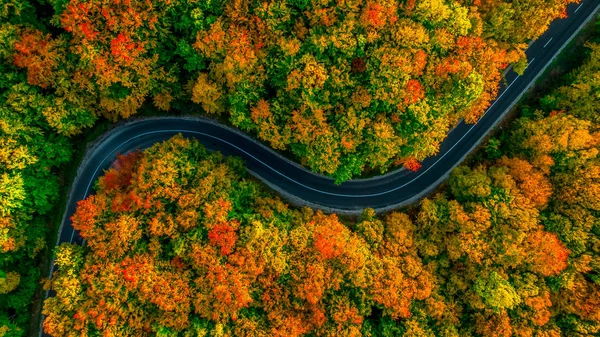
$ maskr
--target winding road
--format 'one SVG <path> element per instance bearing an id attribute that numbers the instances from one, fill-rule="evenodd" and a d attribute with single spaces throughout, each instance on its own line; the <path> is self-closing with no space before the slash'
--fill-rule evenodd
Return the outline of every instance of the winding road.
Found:
<path id="1" fill-rule="evenodd" d="M 485 137 L 529 88 L 559 53 L 600 8 L 600 0 L 584 0 L 579 4 L 572 4 L 567 8 L 568 18 L 553 22 L 545 34 L 532 43 L 527 50 L 529 65 L 522 77 L 510 70 L 506 75 L 506 84 L 501 84 L 498 96 L 480 120 L 475 124 L 459 123 L 448 135 L 436 156 L 426 159 L 418 172 L 399 170 L 375 178 L 351 180 L 336 186 L 332 179 L 313 173 L 288 160 L 244 134 L 205 118 L 165 117 L 147 119 L 126 123 L 109 132 L 87 154 L 71 187 L 69 198 L 58 236 L 57 245 L 67 242 L 83 244 L 83 240 L 73 228 L 70 219 L 75 210 L 77 201 L 83 199 L 93 192 L 93 183 L 116 158 L 116 154 L 149 147 L 178 133 L 198 139 L 209 149 L 243 158 L 250 173 L 294 203 L 307 205 L 327 211 L 348 214 L 360 214 L 363 208 L 369 207 L 381 212 L 412 203 L 438 186 L 450 173 Z M 50 275 L 54 269 L 52 265 Z"/>

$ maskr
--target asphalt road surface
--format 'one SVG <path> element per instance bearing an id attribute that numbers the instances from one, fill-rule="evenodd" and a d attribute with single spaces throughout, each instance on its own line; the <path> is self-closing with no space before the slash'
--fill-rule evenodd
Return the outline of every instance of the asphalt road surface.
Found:
<path id="1" fill-rule="evenodd" d="M 115 129 L 89 153 L 73 184 L 57 243 L 71 242 L 82 244 L 82 239 L 72 227 L 70 219 L 76 208 L 76 203 L 93 193 L 93 183 L 114 161 L 118 152 L 122 154 L 138 149 L 143 149 L 180 133 L 187 137 L 193 137 L 202 142 L 207 148 L 243 158 L 249 171 L 270 186 L 275 188 L 285 197 L 303 201 L 316 208 L 348 214 L 359 214 L 366 206 L 381 212 L 413 202 L 439 185 L 448 175 L 480 142 L 535 81 L 557 55 L 600 6 L 598 0 L 584 0 L 579 4 L 573 4 L 568 7 L 568 18 L 553 22 L 545 34 L 530 45 L 527 51 L 529 66 L 521 77 L 511 71 L 506 74 L 506 82 L 501 84 L 498 96 L 482 118 L 475 124 L 460 123 L 448 135 L 436 156 L 426 159 L 418 172 L 399 170 L 376 178 L 351 180 L 336 186 L 332 179 L 313 173 L 291 162 L 246 136 L 210 120 L 199 118 L 158 118 L 127 123 Z"/>

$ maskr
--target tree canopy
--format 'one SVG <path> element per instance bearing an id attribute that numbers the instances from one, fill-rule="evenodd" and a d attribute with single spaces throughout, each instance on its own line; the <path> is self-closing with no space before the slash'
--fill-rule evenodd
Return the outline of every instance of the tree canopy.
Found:
<path id="1" fill-rule="evenodd" d="M 27 71 L 27 83 L 57 94 L 54 103 L 43 110 L 46 120 L 61 134 L 72 135 L 93 124 L 99 115 L 114 120 L 134 115 L 145 101 L 151 101 L 160 110 L 183 107 L 195 102 L 207 116 L 223 115 L 233 125 L 256 136 L 275 149 L 289 151 L 300 162 L 315 171 L 332 175 L 339 183 L 370 169 L 385 171 L 391 166 L 404 165 L 410 169 L 418 169 L 418 162 L 436 153 L 447 132 L 460 118 L 474 123 L 495 97 L 502 70 L 510 63 L 518 70 L 527 64 L 524 52 L 528 41 L 539 36 L 553 19 L 565 16 L 565 6 L 577 0 L 480 1 L 414 0 L 364 1 L 278 0 L 255 2 L 247 0 L 183 1 L 130 1 L 50 0 L 52 32 L 38 27 L 20 27 L 14 47 L 13 64 Z"/>
<path id="2" fill-rule="evenodd" d="M 84 249 L 73 247 L 59 250 L 59 262 L 73 271 L 63 289 L 78 291 L 104 276 L 143 306 L 139 308 L 109 307 L 112 299 L 104 289 L 72 296 L 84 302 L 65 304 L 82 310 L 59 312 L 57 301 L 46 309 L 55 316 L 47 328 L 66 333 L 85 327 L 102 313 L 99 330 L 107 331 L 115 311 L 128 315 L 133 329 L 141 329 L 134 317 L 144 314 L 154 325 L 140 327 L 161 336 L 177 333 L 165 322 L 188 315 L 187 331 L 214 331 L 216 335 L 253 330 L 269 335 L 274 330 L 319 334 L 428 335 L 552 334 L 598 334 L 598 122 L 595 105 L 599 47 L 591 44 L 589 59 L 561 89 L 542 99 L 539 114 L 519 121 L 508 141 L 493 139 L 493 160 L 455 171 L 447 191 L 424 202 L 415 214 L 394 213 L 379 218 L 367 211 L 357 223 L 335 216 L 290 208 L 252 181 L 244 178 L 241 163 L 209 155 L 196 144 L 173 141 L 174 152 L 185 145 L 197 152 L 170 163 L 156 164 L 147 153 L 121 159 L 97 187 L 107 196 L 79 206 L 109 218 L 88 218 L 80 211 L 79 225 L 95 243 Z M 0 336 L 26 336 L 32 315 L 29 310 L 45 270 L 43 261 L 54 242 L 59 197 L 67 191 L 68 176 L 57 173 L 71 164 L 73 150 L 83 148 L 76 137 L 103 118 L 114 121 L 136 115 L 145 103 L 169 114 L 187 110 L 193 103 L 209 116 L 219 116 L 278 150 L 285 151 L 310 168 L 342 181 L 370 169 L 383 170 L 399 164 L 416 171 L 422 159 L 434 153 L 449 127 L 460 118 L 475 122 L 494 94 L 501 72 L 509 63 L 522 70 L 526 43 L 540 34 L 553 19 L 564 16 L 564 8 L 571 0 L 488 0 L 316 1 L 300 0 L 253 2 L 243 0 L 179 1 L 3 0 L 0 10 Z M 157 165 L 150 181 L 130 195 L 134 167 Z M 208 284 L 198 277 L 186 286 L 199 292 L 183 308 L 173 303 L 182 298 L 174 291 L 198 274 L 214 278 Z M 189 250 L 173 263 L 175 251 L 197 242 L 203 260 L 193 261 Z M 178 171 L 206 171 L 206 182 L 181 181 Z M 97 315 L 83 311 L 101 298 L 107 298 Z M 115 247 L 103 261 L 90 250 Z M 448 241 L 430 228 L 439 221 Z M 178 204 L 190 184 L 198 190 Z M 210 174 L 196 163 L 206 161 L 216 171 Z M 126 239 L 149 248 L 116 245 Z M 155 298 L 150 297 L 149 286 L 165 290 Z M 104 263 L 114 269 L 81 271 Z M 196 205 L 196 193 L 213 206 Z M 514 239 L 522 245 L 515 248 L 499 236 Z M 147 271 L 153 280 L 132 278 Z M 486 268 L 464 267 L 467 263 L 484 263 Z M 221 269 L 201 269 L 215 261 Z M 191 273 L 180 272 L 193 262 Z M 271 291 L 264 300 L 258 291 Z M 199 230 L 197 239 L 185 236 Z M 256 252 L 268 254 L 257 261 Z M 221 178 L 231 185 L 218 185 Z"/>

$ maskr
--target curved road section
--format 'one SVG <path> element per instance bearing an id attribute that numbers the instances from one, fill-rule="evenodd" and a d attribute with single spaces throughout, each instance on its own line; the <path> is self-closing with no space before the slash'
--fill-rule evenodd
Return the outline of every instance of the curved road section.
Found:
<path id="1" fill-rule="evenodd" d="M 418 172 L 399 170 L 376 178 L 351 180 L 335 186 L 333 179 L 313 173 L 286 159 L 242 133 L 208 119 L 175 117 L 153 118 L 123 124 L 110 132 L 88 153 L 73 184 L 57 243 L 82 241 L 72 227 L 69 218 L 74 212 L 77 200 L 82 200 L 93 191 L 93 183 L 114 160 L 117 154 L 150 147 L 155 143 L 168 139 L 178 133 L 198 139 L 209 149 L 241 157 L 251 173 L 294 203 L 307 205 L 327 211 L 348 214 L 360 214 L 364 208 L 369 207 L 379 212 L 390 210 L 413 202 L 437 187 L 462 160 L 470 153 L 534 83 L 556 56 L 576 34 L 594 15 L 600 6 L 597 0 L 584 0 L 579 4 L 573 4 L 568 7 L 569 18 L 553 22 L 545 34 L 529 46 L 527 53 L 529 64 L 524 74 L 520 76 L 510 70 L 506 75 L 506 80 L 500 87 L 498 96 L 480 120 L 475 124 L 460 123 L 448 134 L 436 156 L 426 159 Z"/>

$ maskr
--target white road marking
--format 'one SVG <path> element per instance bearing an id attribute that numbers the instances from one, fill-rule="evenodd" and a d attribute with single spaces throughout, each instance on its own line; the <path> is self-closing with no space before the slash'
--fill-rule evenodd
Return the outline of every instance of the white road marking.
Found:
<path id="1" fill-rule="evenodd" d="M 545 44 L 543 47 L 543 48 L 547 48 L 545 47 L 551 42 L 553 38 L 550 38 Z"/>
<path id="2" fill-rule="evenodd" d="M 73 230 L 72 233 L 70 240 L 70 243 L 73 243 L 73 240 L 75 232 L 75 228 L 72 226 L 71 226 Z"/>
<path id="3" fill-rule="evenodd" d="M 575 10 L 574 13 L 576 13 L 580 8 L 583 4 L 584 1 L 583 0 Z"/>

